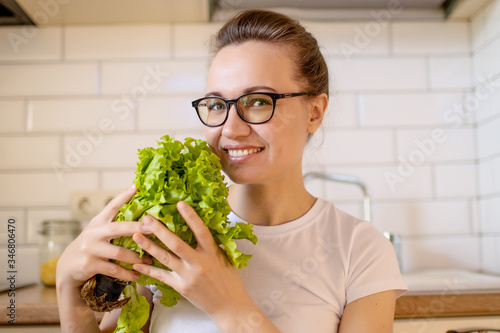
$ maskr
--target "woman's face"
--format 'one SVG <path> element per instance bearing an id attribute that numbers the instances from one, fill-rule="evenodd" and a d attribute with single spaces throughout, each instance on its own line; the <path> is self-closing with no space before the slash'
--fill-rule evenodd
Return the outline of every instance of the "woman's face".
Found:
<path id="1" fill-rule="evenodd" d="M 227 120 L 223 125 L 216 127 L 206 127 L 205 134 L 208 143 L 221 160 L 223 171 L 236 183 L 244 184 L 255 183 L 267 183 L 294 172 L 301 174 L 302 153 L 308 134 L 314 132 L 317 127 L 311 126 L 311 103 L 307 102 L 303 96 L 277 100 L 275 112 L 271 120 L 262 124 L 249 124 L 241 119 L 232 105 Z M 302 92 L 297 81 L 293 79 L 294 65 L 290 57 L 284 49 L 265 42 L 250 41 L 239 45 L 225 47 L 215 56 L 208 72 L 206 96 L 220 96 L 227 99 L 234 99 L 246 93 L 253 92 L 293 93 Z"/>

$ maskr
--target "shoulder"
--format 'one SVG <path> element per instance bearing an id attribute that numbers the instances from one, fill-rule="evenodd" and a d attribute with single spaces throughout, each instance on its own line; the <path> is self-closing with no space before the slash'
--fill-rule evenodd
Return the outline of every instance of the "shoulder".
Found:
<path id="1" fill-rule="evenodd" d="M 360 267 L 365 268 L 368 263 L 387 261 L 389 265 L 393 265 L 394 249 L 388 238 L 383 235 L 383 233 L 376 229 L 373 224 L 355 217 L 337 208 L 334 204 L 324 201 L 321 214 L 319 214 L 321 222 L 323 225 L 322 231 L 323 235 L 330 235 L 332 243 L 333 241 L 341 251 L 343 258 L 348 265 L 350 271 L 356 270 Z"/>
<path id="2" fill-rule="evenodd" d="M 342 210 L 332 203 L 322 199 L 318 199 L 317 205 L 320 207 L 317 217 L 318 221 L 324 223 L 328 228 L 333 229 L 337 232 L 341 233 L 343 237 L 348 236 L 350 240 L 353 237 L 357 237 L 365 235 L 382 235 L 379 231 L 375 229 L 371 223 L 357 218 Z"/>
<path id="3" fill-rule="evenodd" d="M 361 261 L 372 254 L 375 255 L 383 255 L 387 254 L 392 255 L 393 250 L 392 245 L 388 239 L 369 222 L 357 218 L 336 207 L 333 203 L 318 198 L 316 213 L 311 217 L 309 233 L 314 235 L 324 243 L 331 244 L 338 250 L 336 260 L 340 260 L 348 266 L 355 262 Z"/>

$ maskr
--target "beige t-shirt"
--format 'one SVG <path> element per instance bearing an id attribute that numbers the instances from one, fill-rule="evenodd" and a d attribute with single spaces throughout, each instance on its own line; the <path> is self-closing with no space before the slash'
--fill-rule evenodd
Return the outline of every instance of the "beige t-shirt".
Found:
<path id="1" fill-rule="evenodd" d="M 296 220 L 276 226 L 254 226 L 254 232 L 259 239 L 255 246 L 246 240 L 237 240 L 238 248 L 244 253 L 253 255 L 246 268 L 238 270 L 248 293 L 269 319 L 284 333 L 302 332 L 329 333 L 336 332 L 345 306 L 352 301 L 365 296 L 387 290 L 397 290 L 398 297 L 408 289 L 401 276 L 393 247 L 387 239 L 368 222 L 361 221 L 336 208 L 332 203 L 318 199 L 311 209 L 303 216 Z M 214 323 L 202 312 L 182 298 L 174 307 L 169 308 L 159 304 L 160 292 L 152 286 L 154 306 L 151 324 L 151 332 L 219 332 Z M 260 318 L 250 317 L 242 323 L 236 333 L 259 332 L 255 328 Z M 236 215 L 230 214 L 229 219 L 233 222 L 242 221 Z"/>

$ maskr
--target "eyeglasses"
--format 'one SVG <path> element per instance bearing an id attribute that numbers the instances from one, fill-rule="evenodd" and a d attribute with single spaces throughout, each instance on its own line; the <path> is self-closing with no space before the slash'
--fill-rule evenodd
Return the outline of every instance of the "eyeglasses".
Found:
<path id="1" fill-rule="evenodd" d="M 205 125 L 211 127 L 216 127 L 224 124 L 228 117 L 228 111 L 233 104 L 240 118 L 246 122 L 252 124 L 261 124 L 270 120 L 274 113 L 276 101 L 280 99 L 288 98 L 305 95 L 307 93 L 290 93 L 282 94 L 263 92 L 246 93 L 235 99 L 229 100 L 219 97 L 211 96 L 198 99 L 192 102 L 192 105 L 195 109 L 201 122 Z"/>

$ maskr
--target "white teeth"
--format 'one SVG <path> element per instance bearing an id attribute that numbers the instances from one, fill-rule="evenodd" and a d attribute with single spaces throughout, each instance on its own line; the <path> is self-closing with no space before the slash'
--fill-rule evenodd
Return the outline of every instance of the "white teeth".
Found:
<path id="1" fill-rule="evenodd" d="M 240 157 L 250 155 L 255 153 L 261 150 L 263 148 L 255 148 L 251 149 L 235 150 L 228 150 L 229 155 L 232 157 Z"/>

